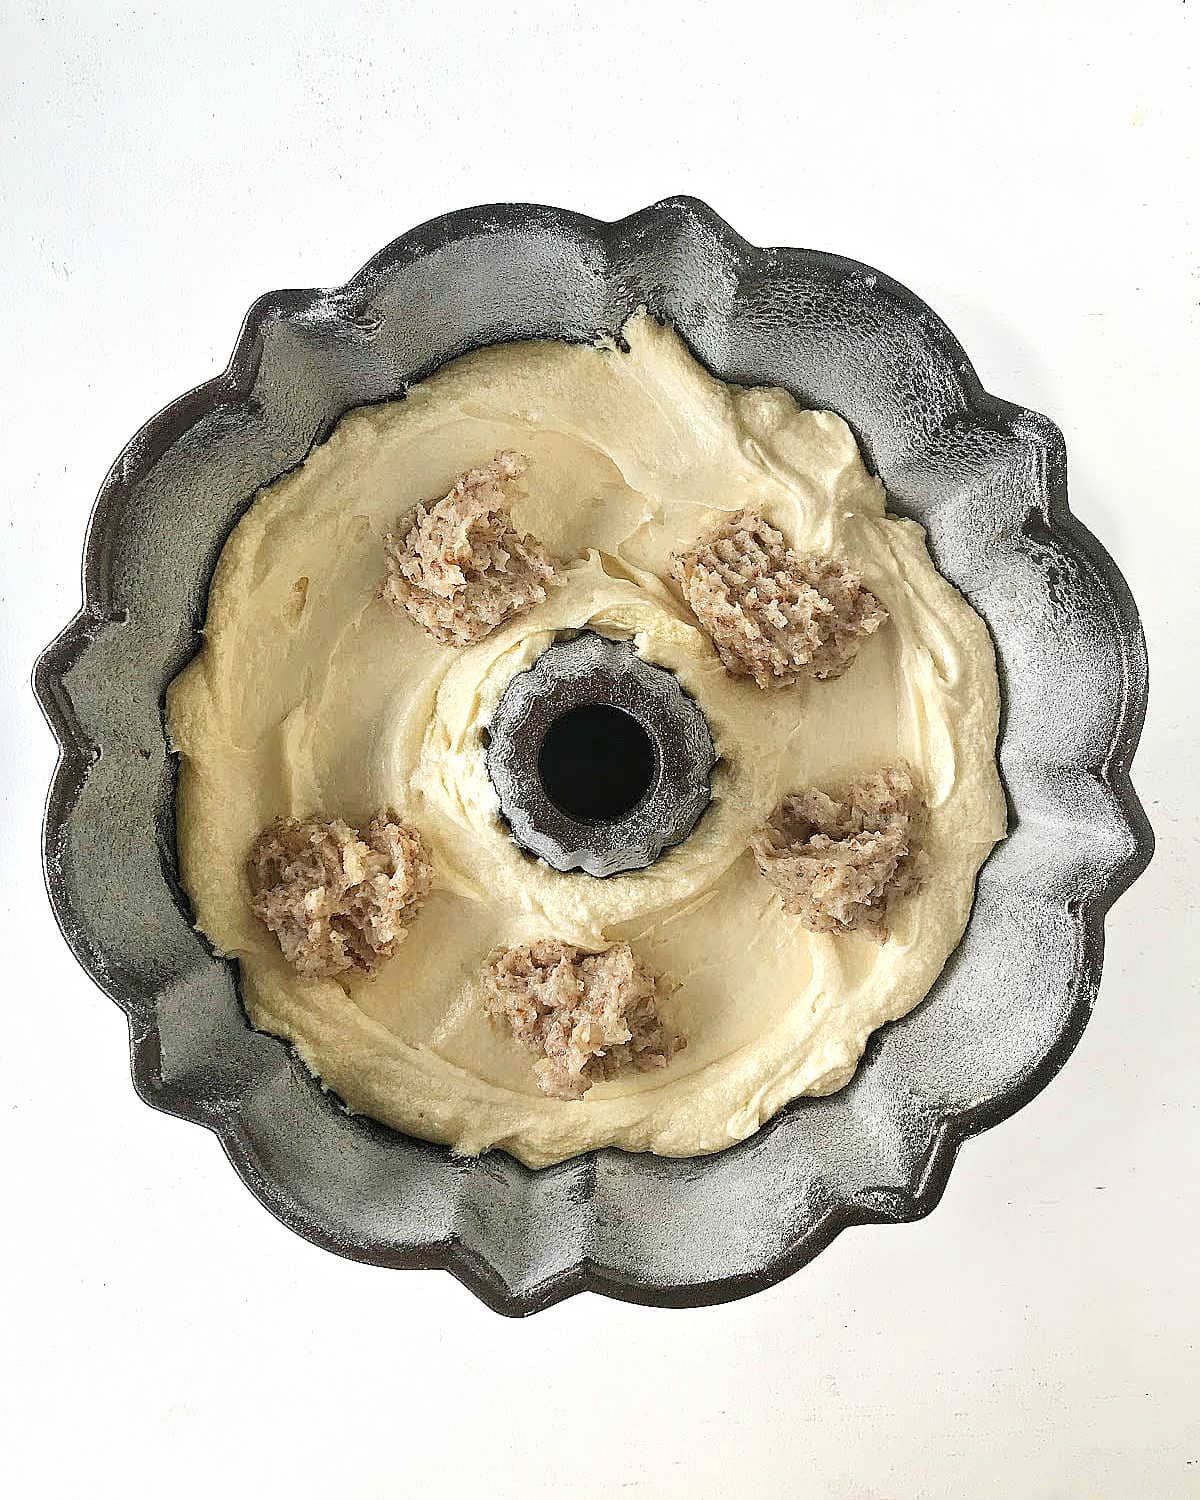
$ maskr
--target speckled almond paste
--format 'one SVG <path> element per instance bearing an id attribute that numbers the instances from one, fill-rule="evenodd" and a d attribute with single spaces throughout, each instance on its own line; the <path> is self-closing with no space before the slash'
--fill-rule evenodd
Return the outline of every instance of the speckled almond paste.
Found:
<path id="1" fill-rule="evenodd" d="M 995 764 L 999 685 L 984 623 L 931 563 L 920 526 L 885 514 L 885 495 L 838 416 L 800 409 L 784 391 L 730 387 L 710 377 L 673 332 L 640 315 L 624 328 L 624 348 L 535 342 L 494 346 L 457 360 L 394 403 L 352 411 L 298 469 L 261 491 L 226 543 L 211 586 L 203 649 L 168 690 L 169 734 L 182 759 L 177 816 L 181 872 L 201 929 L 240 964 L 243 996 L 253 1024 L 292 1041 L 308 1066 L 354 1110 L 470 1154 L 498 1145 L 535 1167 L 605 1144 L 675 1156 L 716 1151 L 747 1136 L 797 1095 L 830 1093 L 850 1079 L 870 1032 L 921 1001 L 964 931 L 979 866 L 1005 830 L 1005 805 Z M 522 854 L 509 839 L 485 771 L 483 732 L 505 686 L 563 630 L 585 628 L 633 640 L 644 658 L 670 668 L 705 710 L 720 756 L 711 805 L 691 837 L 646 870 L 603 880 L 557 873 Z M 798 548 L 829 552 L 860 573 L 891 614 L 843 678 L 766 692 L 728 675 L 667 578 L 667 557 L 728 511 L 755 506 Z M 277 814 L 366 817 L 388 805 L 422 830 L 434 859 L 434 892 L 399 952 L 376 979 L 302 980 L 284 964 L 274 937 L 251 915 L 244 860 L 258 830 Z M 678 983 L 664 1009 L 689 1043 L 664 1072 L 626 1074 L 568 1102 L 539 1095 L 528 1055 L 486 1021 L 478 1000 L 477 971 L 492 947 L 552 936 L 590 947 L 627 939 L 646 963 Z M 923 891 L 896 906 L 889 940 L 811 934 L 786 915 L 746 849 L 750 834 L 789 790 L 838 782 L 902 755 L 928 789 L 930 870 Z M 467 650 L 438 646 L 380 598 L 383 536 L 413 504 L 443 495 L 463 468 L 484 463 L 503 447 L 528 456 L 527 494 L 514 516 L 566 563 L 565 581 L 544 604 Z"/>

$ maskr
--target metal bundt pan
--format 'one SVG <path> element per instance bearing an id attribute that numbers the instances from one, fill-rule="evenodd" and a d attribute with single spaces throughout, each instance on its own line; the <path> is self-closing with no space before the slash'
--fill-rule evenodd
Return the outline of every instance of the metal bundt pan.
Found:
<path id="1" fill-rule="evenodd" d="M 749 1294 L 796 1270 L 852 1224 L 914 1220 L 937 1204 L 960 1142 L 1020 1108 L 1059 1070 L 1082 1034 L 1098 990 L 1106 909 L 1148 863 L 1153 837 L 1127 777 L 1146 707 L 1146 652 L 1135 606 L 1117 568 L 1067 508 L 1064 441 L 1049 419 L 985 394 L 955 338 L 917 297 L 869 267 L 822 252 L 752 247 L 698 200 L 674 197 L 611 225 L 548 207 L 509 205 L 456 212 L 399 237 L 341 289 L 273 292 L 251 308 L 227 371 L 167 406 L 134 436 L 103 483 L 86 540 L 83 610 L 38 660 L 34 687 L 62 748 L 48 801 L 43 847 L 49 893 L 64 934 L 80 962 L 129 1017 L 134 1083 L 145 1102 L 213 1129 L 245 1183 L 282 1222 L 330 1250 L 382 1266 L 447 1268 L 497 1311 L 524 1315 L 584 1289 L 651 1304 L 698 1305 Z M 926 525 L 935 559 L 991 626 L 1005 693 L 1001 757 L 1012 831 L 983 869 L 970 929 L 925 1004 L 876 1035 L 852 1084 L 830 1098 L 796 1102 L 749 1140 L 713 1157 L 676 1161 L 606 1150 L 534 1173 L 501 1152 L 469 1160 L 344 1113 L 280 1041 L 250 1029 L 238 999 L 236 971 L 194 932 L 176 874 L 172 764 L 163 729 L 164 688 L 199 645 L 207 588 L 220 547 L 256 489 L 301 461 L 348 408 L 395 396 L 454 356 L 493 341 L 542 337 L 584 341 L 615 330 L 640 303 L 676 326 L 702 361 L 723 380 L 784 385 L 803 403 L 843 414 L 899 510 Z"/>

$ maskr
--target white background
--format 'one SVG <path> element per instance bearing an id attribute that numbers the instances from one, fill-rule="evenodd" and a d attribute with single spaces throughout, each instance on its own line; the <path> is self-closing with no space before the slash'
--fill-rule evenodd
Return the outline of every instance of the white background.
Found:
<path id="1" fill-rule="evenodd" d="M 1200 1495 L 1200 1292 L 1197 702 L 1197 320 L 1196 5 L 1169 3 L 744 3 L 538 5 L 227 3 L 150 8 L 5 0 L 0 11 L 0 240 L 4 314 L 0 564 L 0 922 L 4 944 L 1 1122 L 5 1223 L 0 1245 L 0 1474 L 20 1496 L 448 1496 L 855 1497 L 1171 1497 Z M 961 337 L 987 388 L 1054 415 L 1067 436 L 1073 505 L 1125 570 L 1145 615 L 1155 687 L 1136 778 L 1160 838 L 1156 863 L 1111 916 L 1104 986 L 1092 1026 L 1063 1075 L 1021 1115 L 965 1149 L 941 1207 L 921 1225 L 851 1231 L 800 1275 L 750 1300 L 710 1310 L 664 1312 L 582 1296 L 520 1324 L 497 1318 L 443 1273 L 384 1273 L 337 1260 L 284 1231 L 250 1198 L 207 1133 L 144 1108 L 129 1087 L 123 1019 L 78 970 L 52 927 L 36 849 L 53 747 L 26 685 L 33 656 L 77 607 L 79 546 L 92 495 L 126 437 L 158 406 L 223 366 L 246 306 L 267 288 L 340 282 L 400 230 L 471 202 L 531 198 L 614 218 L 673 191 L 702 196 L 752 241 L 817 246 L 876 263 L 927 298 Z"/>

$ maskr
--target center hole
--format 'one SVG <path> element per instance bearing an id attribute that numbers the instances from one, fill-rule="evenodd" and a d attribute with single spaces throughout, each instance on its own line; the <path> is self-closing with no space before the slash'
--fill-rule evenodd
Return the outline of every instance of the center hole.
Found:
<path id="1" fill-rule="evenodd" d="M 656 755 L 649 735 L 633 717 L 622 710 L 603 704 L 582 704 L 567 711 L 552 722 L 543 738 L 538 757 L 538 774 L 547 796 L 563 813 L 579 822 L 615 822 L 633 809 L 649 791 L 654 780 Z"/>

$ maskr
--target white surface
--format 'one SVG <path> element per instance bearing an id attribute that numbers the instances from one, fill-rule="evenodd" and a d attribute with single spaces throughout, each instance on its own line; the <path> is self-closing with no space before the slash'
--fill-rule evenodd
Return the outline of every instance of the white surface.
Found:
<path id="1" fill-rule="evenodd" d="M 1180 3 L 655 5 L 592 1 L 580 6 L 225 4 L 154 9 L 7 0 L 0 23 L 0 217 L 5 285 L 0 761 L 5 1042 L 0 1126 L 8 1228 L 0 1244 L 0 1469 L 20 1496 L 429 1496 L 874 1497 L 1172 1497 L 1200 1495 L 1198 1114 L 1196 629 L 1200 628 L 1195 461 L 1200 246 L 1195 219 L 1195 7 Z M 698 194 L 756 242 L 814 245 L 872 261 L 922 293 L 957 331 L 988 388 L 1054 415 L 1067 435 L 1073 507 L 1114 552 L 1145 612 L 1155 696 L 1135 776 L 1159 835 L 1157 862 L 1112 914 L 1105 980 L 1094 1022 L 1064 1074 L 1025 1112 L 965 1150 L 940 1208 L 919 1226 L 851 1231 L 802 1274 L 746 1302 L 682 1314 L 581 1297 L 521 1324 L 497 1319 L 446 1275 L 377 1272 L 328 1257 L 277 1226 L 241 1186 L 207 1133 L 145 1109 L 129 1088 L 123 1019 L 78 970 L 53 931 L 35 849 L 53 746 L 26 687 L 32 657 L 77 607 L 79 546 L 92 495 L 116 451 L 150 411 L 224 364 L 245 307 L 263 289 L 340 281 L 394 234 L 443 210 L 481 201 L 533 198 L 612 218 L 677 190 Z"/>

